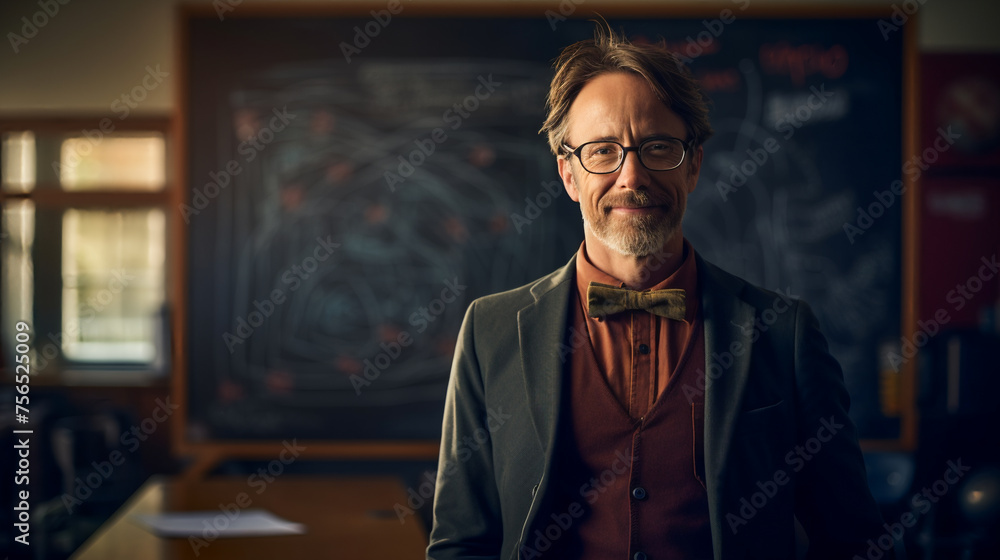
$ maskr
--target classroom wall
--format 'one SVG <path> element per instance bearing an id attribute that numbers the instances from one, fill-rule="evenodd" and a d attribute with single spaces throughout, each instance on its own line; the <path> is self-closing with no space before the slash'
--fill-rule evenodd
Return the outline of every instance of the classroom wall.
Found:
<path id="1" fill-rule="evenodd" d="M 115 114 L 114 101 L 140 84 L 151 70 L 157 75 L 157 85 L 129 114 L 167 114 L 174 106 L 174 28 L 176 0 L 3 0 L 0 4 L 0 29 L 5 37 L 0 49 L 0 115 Z M 908 4 L 918 5 L 919 46 L 923 52 L 956 51 L 1000 51 L 1000 34 L 996 33 L 995 23 L 1000 21 L 1000 2 L 992 0 L 906 0 Z M 794 5 L 863 6 L 903 6 L 904 0 L 733 0 L 733 3 L 771 6 Z M 26 42 L 11 46 L 11 33 L 22 34 L 23 17 L 30 18 L 40 10 L 39 1 L 57 3 L 59 11 Z M 236 9 L 249 4 L 281 3 L 270 0 L 228 0 Z M 528 4 L 537 4 L 540 13 L 559 3 L 554 0 L 524 0 Z M 732 2 L 696 2 L 689 0 L 666 0 L 680 5 L 700 4 L 723 7 Z M 580 7 L 599 10 L 603 2 L 596 0 L 575 0 Z M 663 4 L 664 0 L 630 0 L 636 4 Z M 439 3 L 463 4 L 471 0 L 435 0 Z M 375 7 L 387 2 L 376 0 L 361 3 Z M 348 1 L 310 0 L 315 2 L 348 4 Z M 213 0 L 199 0 L 189 3 L 211 5 Z"/>

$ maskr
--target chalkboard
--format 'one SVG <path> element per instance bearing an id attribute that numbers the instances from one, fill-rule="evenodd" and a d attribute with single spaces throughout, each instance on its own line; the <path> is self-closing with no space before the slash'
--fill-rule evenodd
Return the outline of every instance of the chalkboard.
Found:
<path id="1" fill-rule="evenodd" d="M 563 193 L 544 137 L 538 134 L 553 58 L 571 42 L 592 37 L 595 24 L 539 8 L 536 13 L 489 18 L 418 14 L 334 16 L 190 16 L 184 23 L 186 201 L 179 209 L 188 235 L 185 439 L 191 442 L 275 440 L 285 438 L 362 441 L 437 439 L 457 331 L 471 299 L 521 285 L 562 266 L 583 241 L 579 208 Z M 844 229 L 901 175 L 902 34 L 884 35 L 874 19 L 745 18 L 736 3 L 729 17 L 607 19 L 638 42 L 665 39 L 689 64 L 711 97 L 714 137 L 707 143 L 701 180 L 690 200 L 683 231 L 703 257 L 750 281 L 802 297 L 812 304 L 844 370 L 863 438 L 897 438 L 899 421 L 881 416 L 878 399 L 878 343 L 900 334 L 901 203 L 891 204 L 852 236 Z"/>

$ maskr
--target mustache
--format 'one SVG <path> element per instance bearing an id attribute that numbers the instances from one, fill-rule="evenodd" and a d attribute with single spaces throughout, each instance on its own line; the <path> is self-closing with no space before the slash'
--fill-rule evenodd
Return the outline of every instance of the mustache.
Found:
<path id="1" fill-rule="evenodd" d="M 628 192 L 611 196 L 605 196 L 602 200 L 601 207 L 605 212 L 609 212 L 614 207 L 633 207 L 631 208 L 654 206 L 669 205 L 672 201 L 654 199 L 648 193 L 641 191 L 628 191 Z"/>

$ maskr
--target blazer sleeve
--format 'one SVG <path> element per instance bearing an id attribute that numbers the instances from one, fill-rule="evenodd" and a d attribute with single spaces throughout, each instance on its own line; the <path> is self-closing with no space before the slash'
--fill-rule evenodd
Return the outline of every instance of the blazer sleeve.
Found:
<path id="1" fill-rule="evenodd" d="M 428 560 L 475 559 L 499 559 L 503 538 L 499 496 L 494 477 L 492 439 L 480 444 L 474 436 L 475 432 L 487 428 L 487 412 L 482 375 L 475 347 L 474 322 L 476 302 L 472 303 L 466 314 L 460 332 L 447 390 L 433 509 L 433 524 L 426 556 Z"/>
<path id="2" fill-rule="evenodd" d="M 881 515 L 868 487 L 866 471 L 855 427 L 848 415 L 850 401 L 840 365 L 831 354 L 814 313 L 806 303 L 800 301 L 796 309 L 794 362 L 796 390 L 797 442 L 800 447 L 814 437 L 821 445 L 814 455 L 808 452 L 796 484 L 795 513 L 810 539 L 807 559 L 867 557 L 865 551 L 885 533 Z M 883 551 L 882 560 L 893 560 L 893 550 Z"/>

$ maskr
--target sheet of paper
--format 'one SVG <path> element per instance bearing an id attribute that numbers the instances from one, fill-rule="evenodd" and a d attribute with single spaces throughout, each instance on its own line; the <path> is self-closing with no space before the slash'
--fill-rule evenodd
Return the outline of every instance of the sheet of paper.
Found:
<path id="1" fill-rule="evenodd" d="M 242 510 L 233 518 L 228 514 L 220 510 L 205 511 L 173 512 L 158 514 L 136 514 L 132 516 L 133 520 L 158 536 L 165 537 L 178 537 L 201 536 L 207 531 L 219 538 L 234 537 L 301 534 L 305 532 L 304 524 L 291 522 L 280 518 L 265 510 Z"/>

